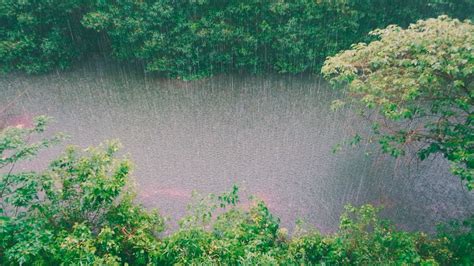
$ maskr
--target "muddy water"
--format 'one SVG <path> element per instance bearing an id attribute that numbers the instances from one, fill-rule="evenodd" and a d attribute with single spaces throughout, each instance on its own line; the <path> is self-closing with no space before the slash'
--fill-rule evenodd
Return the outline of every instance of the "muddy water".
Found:
<path id="1" fill-rule="evenodd" d="M 438 221 L 467 215 L 474 212 L 474 195 L 465 190 L 458 179 L 450 175 L 443 160 L 436 159 L 434 163 L 408 164 L 406 160 L 398 162 L 378 155 L 364 156 L 372 150 L 369 146 L 332 155 L 332 147 L 365 125 L 349 113 L 332 113 L 329 108 L 330 101 L 338 96 L 316 76 L 287 76 L 265 75 L 261 76 L 225 75 L 199 81 L 189 82 L 152 77 L 130 67 L 120 67 L 115 64 L 92 61 L 65 73 L 55 73 L 42 76 L 30 76 L 11 74 L 0 77 L 0 106 L 7 107 L 0 120 L 9 125 L 28 124 L 35 115 L 44 114 L 54 117 L 55 121 L 50 130 L 67 132 L 72 137 L 66 142 L 84 146 L 95 145 L 107 139 L 119 138 L 135 165 L 134 173 L 139 193 L 139 201 L 148 207 L 155 207 L 174 220 L 183 215 L 193 189 L 206 193 L 226 190 L 238 183 L 244 196 L 252 194 L 264 199 L 274 213 L 280 217 L 284 226 L 291 226 L 296 218 L 301 218 L 326 232 L 337 228 L 338 217 L 345 204 L 373 203 L 385 205 L 384 215 L 394 220 L 401 226 L 408 229 L 430 229 Z M 29 163 L 27 167 L 41 168 L 62 149 L 58 147 L 44 153 L 38 162 Z"/>

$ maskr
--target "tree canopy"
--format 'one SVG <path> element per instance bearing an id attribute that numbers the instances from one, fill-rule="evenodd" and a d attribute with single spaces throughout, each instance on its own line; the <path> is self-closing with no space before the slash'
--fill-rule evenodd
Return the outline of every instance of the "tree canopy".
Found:
<path id="1" fill-rule="evenodd" d="M 345 89 L 347 97 L 334 102 L 334 106 L 340 106 L 349 103 L 353 106 L 360 107 L 361 114 L 372 122 L 372 134 L 368 137 L 368 141 L 378 141 L 383 151 L 395 156 L 403 155 L 408 150 L 416 151 L 421 159 L 425 159 L 431 154 L 442 153 L 451 163 L 451 171 L 465 181 L 469 189 L 474 189 L 474 25 L 468 20 L 463 22 L 443 15 L 435 19 L 421 20 L 405 29 L 394 25 L 371 32 L 378 39 L 368 44 L 364 43 L 355 44 L 352 48 L 327 59 L 321 73 L 334 85 Z"/>
<path id="2" fill-rule="evenodd" d="M 253 73 L 271 70 L 282 73 L 318 72 L 326 57 L 348 48 L 352 43 L 369 40 L 367 33 L 371 30 L 393 24 L 406 26 L 416 20 L 445 14 L 462 19 L 472 17 L 474 13 L 474 2 L 470 0 L 326 0 L 272 1 L 264 0 L 230 1 L 202 0 L 197 1 L 153 0 L 104 0 L 100 1 L 82 0 L 49 0 L 45 1 L 27 0 L 1 0 L 0 6 L 0 70 L 6 71 L 19 70 L 31 73 L 41 73 L 57 69 L 64 69 L 80 58 L 89 57 L 97 53 L 121 60 L 142 64 L 146 70 L 168 76 L 186 79 L 200 78 L 227 71 L 245 71 Z"/>

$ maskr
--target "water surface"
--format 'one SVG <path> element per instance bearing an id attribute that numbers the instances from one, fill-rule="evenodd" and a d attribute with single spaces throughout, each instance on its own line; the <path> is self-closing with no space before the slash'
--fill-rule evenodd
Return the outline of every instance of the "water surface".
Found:
<path id="1" fill-rule="evenodd" d="M 27 76 L 20 74 L 10 74 L 0 77 L 0 107 L 14 101 L 2 115 L 2 123 L 15 124 L 28 123 L 34 115 L 45 114 L 54 117 L 56 123 L 52 124 L 51 131 L 67 132 L 72 137 L 67 142 L 83 146 L 97 145 L 107 139 L 119 138 L 135 165 L 134 175 L 139 193 L 139 201 L 148 207 L 156 207 L 164 214 L 175 220 L 183 215 L 193 189 L 206 193 L 228 190 L 234 184 L 238 184 L 245 195 L 253 194 L 265 200 L 272 211 L 281 218 L 284 226 L 291 226 L 296 218 L 301 218 L 325 231 L 335 230 L 342 207 L 348 203 L 359 204 L 368 203 L 385 205 L 384 215 L 406 229 L 432 229 L 436 221 L 465 216 L 474 213 L 474 195 L 465 190 L 458 178 L 450 175 L 443 159 L 434 163 L 410 164 L 405 160 L 397 162 L 379 155 L 365 156 L 366 152 L 372 151 L 369 146 L 333 154 L 332 147 L 365 125 L 348 112 L 332 113 L 328 105 L 338 95 L 316 76 L 305 75 L 291 76 L 264 75 L 256 76 L 233 74 L 190 82 L 153 77 L 131 67 L 120 67 L 115 64 L 92 61 L 67 72 L 38 76 Z M 45 153 L 35 167 L 40 167 L 59 152 L 59 147 Z"/>

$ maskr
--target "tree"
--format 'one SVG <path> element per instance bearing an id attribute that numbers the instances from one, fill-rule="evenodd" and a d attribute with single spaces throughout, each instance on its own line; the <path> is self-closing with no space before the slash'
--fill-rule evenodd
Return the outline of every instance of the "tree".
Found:
<path id="1" fill-rule="evenodd" d="M 129 184 L 130 161 L 116 158 L 119 147 L 118 142 L 111 142 L 104 146 L 81 151 L 74 147 L 69 147 L 62 156 L 52 162 L 48 170 L 40 172 L 16 172 L 15 165 L 20 162 L 35 157 L 40 149 L 45 148 L 59 140 L 59 136 L 48 138 L 41 138 L 40 134 L 44 131 L 47 121 L 46 117 L 38 117 L 33 128 L 10 127 L 0 131 L 0 170 L 5 170 L 0 173 L 0 264 L 18 264 L 55 265 L 64 262 L 71 264 L 82 264 L 115 265 L 119 263 L 127 263 L 138 265 L 152 263 L 159 249 L 159 242 L 154 234 L 163 230 L 163 220 L 157 213 L 146 210 L 134 202 L 134 194 Z M 37 142 L 29 141 L 40 138 Z"/>
<path id="2" fill-rule="evenodd" d="M 347 93 L 345 97 L 334 102 L 333 107 L 340 107 L 348 104 L 359 107 L 360 113 L 372 122 L 372 131 L 366 136 L 368 141 L 375 141 L 379 143 L 383 151 L 397 157 L 414 150 L 422 160 L 433 154 L 441 154 L 451 162 L 451 171 L 465 181 L 470 191 L 474 187 L 474 25 L 468 20 L 462 22 L 443 15 L 435 19 L 421 20 L 405 29 L 394 25 L 370 32 L 378 39 L 368 44 L 362 43 L 354 45 L 351 50 L 347 50 L 327 59 L 322 69 L 323 75 L 336 87 L 343 88 Z"/>
<path id="3" fill-rule="evenodd" d="M 84 13 L 93 8 L 93 1 L 85 0 L 49 0 L 45 1 L 23 0 L 1 0 L 0 5 L 0 47 L 0 71 L 20 70 L 29 73 L 44 73 L 58 68 L 64 69 L 71 65 L 74 60 L 79 58 L 88 47 L 94 47 L 96 36 L 81 25 L 80 21 Z"/>

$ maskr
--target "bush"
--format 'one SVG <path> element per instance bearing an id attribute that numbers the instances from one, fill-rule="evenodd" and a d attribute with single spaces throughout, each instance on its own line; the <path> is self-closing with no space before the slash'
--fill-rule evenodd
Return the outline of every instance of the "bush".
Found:
<path id="1" fill-rule="evenodd" d="M 179 229 L 162 238 L 157 235 L 163 230 L 163 219 L 155 212 L 147 210 L 135 203 L 129 177 L 130 161 L 116 158 L 118 143 L 110 142 L 106 145 L 81 151 L 73 147 L 68 148 L 64 154 L 52 162 L 48 170 L 41 172 L 15 172 L 15 163 L 34 157 L 39 150 L 57 142 L 62 137 L 56 136 L 49 139 L 42 139 L 37 135 L 44 131 L 46 119 L 40 116 L 33 128 L 7 128 L 0 132 L 0 165 L 2 169 L 0 183 L 0 265 L 24 264 L 47 265 L 65 264 L 104 265 L 131 264 L 136 265 L 231 264 L 299 265 L 330 264 L 457 264 L 472 265 L 474 250 L 472 218 L 463 223 L 455 223 L 444 226 L 437 236 L 401 231 L 389 223 L 378 218 L 379 209 L 367 204 L 357 208 L 348 205 L 341 217 L 339 232 L 323 236 L 315 229 L 299 224 L 293 236 L 289 236 L 287 229 L 280 227 L 279 220 L 271 214 L 264 202 L 254 198 L 247 209 L 239 205 L 238 189 L 235 185 L 231 191 L 217 196 L 212 194 L 205 197 L 196 195 L 189 209 L 190 213 L 181 220 Z M 29 139 L 41 139 L 30 144 Z"/>
<path id="2" fill-rule="evenodd" d="M 34 144 L 27 141 L 44 130 L 45 118 L 38 118 L 35 128 L 8 128 L 0 133 L 0 168 L 6 169 L 6 173 L 1 175 L 0 188 L 1 207 L 0 232 L 0 264 L 30 264 L 37 263 L 49 265 L 64 262 L 75 264 L 129 263 L 144 264 L 151 262 L 156 256 L 159 244 L 154 234 L 162 230 L 163 221 L 156 213 L 150 212 L 133 203 L 133 194 L 129 185 L 130 161 L 114 158 L 119 146 L 114 141 L 101 148 L 91 148 L 81 152 L 71 146 L 62 157 L 52 162 L 49 170 L 41 173 L 29 172 L 15 173 L 14 168 L 17 162 L 33 157 L 39 150 L 57 141 L 58 137 L 42 140 Z"/>

